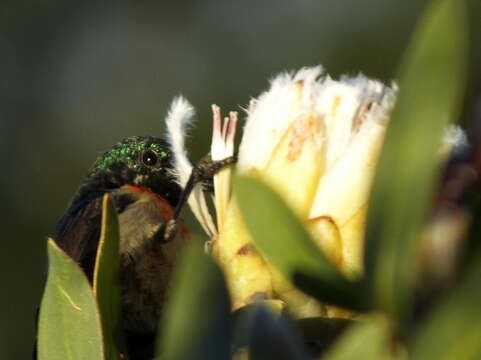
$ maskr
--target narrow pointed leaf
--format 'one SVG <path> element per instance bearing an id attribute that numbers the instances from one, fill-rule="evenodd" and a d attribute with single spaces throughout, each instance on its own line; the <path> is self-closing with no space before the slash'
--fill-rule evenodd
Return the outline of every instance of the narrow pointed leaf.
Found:
<path id="1" fill-rule="evenodd" d="M 49 238 L 48 243 L 49 273 L 40 309 L 39 321 L 38 352 L 39 360 L 75 360 L 79 359 L 102 360 L 104 356 L 102 333 L 98 308 L 89 282 L 82 270 L 70 257 L 61 250 L 53 240 Z"/>
<path id="2" fill-rule="evenodd" d="M 401 67 L 398 102 L 394 110 L 374 182 L 369 209 L 366 239 L 366 274 L 372 285 L 372 292 L 378 307 L 402 319 L 407 319 L 410 307 L 419 246 L 418 239 L 420 226 L 425 219 L 428 205 L 432 195 L 440 163 L 440 154 L 442 134 L 449 120 L 456 118 L 459 102 L 464 84 L 466 59 L 466 27 L 464 21 L 463 2 L 456 0 L 435 0 L 427 9 L 416 30 Z"/>
<path id="3" fill-rule="evenodd" d="M 235 190 L 243 218 L 253 238 L 256 248 L 289 280 L 307 293 L 323 301 L 349 308 L 359 310 L 364 309 L 363 294 L 360 288 L 360 284 L 347 280 L 327 259 L 325 255 L 318 249 L 296 217 L 279 196 L 265 184 L 252 178 L 238 176 L 235 183 Z"/>
<path id="4" fill-rule="evenodd" d="M 106 354 L 106 359 L 119 359 L 119 347 L 122 343 L 121 337 L 120 320 L 121 307 L 120 296 L 119 271 L 119 226 L 116 211 L 107 193 L 103 198 L 102 207 L 102 212 L 101 233 L 97 253 L 94 273 L 93 290 L 99 306 L 104 337 Z"/>
<path id="5" fill-rule="evenodd" d="M 354 324 L 348 329 L 325 355 L 320 359 L 325 360 L 335 360 L 356 359 L 383 360 L 394 359 L 394 355 L 391 353 L 389 340 L 389 328 L 386 319 L 379 316 L 371 316 Z"/>
<path id="6" fill-rule="evenodd" d="M 437 308 L 421 328 L 413 346 L 412 360 L 421 360 L 448 360 L 452 359 L 461 360 L 481 359 L 481 288 L 480 284 L 481 274 L 481 257 L 473 266 L 465 281 Z"/>
<path id="7" fill-rule="evenodd" d="M 194 243 L 185 249 L 181 257 L 174 275 L 172 292 L 166 308 L 166 313 L 161 322 L 160 326 L 161 332 L 158 341 L 158 350 L 157 359 L 168 360 L 182 360 L 186 359 L 199 360 L 225 360 L 230 359 L 231 326 L 230 321 L 230 302 L 227 289 L 222 272 L 212 260 L 204 254 L 200 246 Z"/>

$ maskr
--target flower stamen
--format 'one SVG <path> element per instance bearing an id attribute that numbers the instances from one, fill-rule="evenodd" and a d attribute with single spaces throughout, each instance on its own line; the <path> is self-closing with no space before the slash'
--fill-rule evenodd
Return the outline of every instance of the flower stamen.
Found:
<path id="1" fill-rule="evenodd" d="M 234 155 L 234 142 L 236 127 L 238 116 L 237 112 L 230 112 L 228 117 L 225 117 L 222 122 L 220 107 L 214 104 L 212 105 L 213 117 L 213 131 L 211 149 L 211 156 L 213 161 L 225 159 Z M 214 199 L 216 211 L 218 232 L 220 232 L 224 223 L 225 215 L 227 207 L 230 197 L 231 189 L 230 185 L 231 169 L 227 167 L 218 172 L 214 177 L 214 187 L 215 197 Z"/>

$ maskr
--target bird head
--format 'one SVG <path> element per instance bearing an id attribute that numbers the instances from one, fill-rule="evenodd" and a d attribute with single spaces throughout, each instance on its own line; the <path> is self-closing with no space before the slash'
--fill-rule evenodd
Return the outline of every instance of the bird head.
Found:
<path id="1" fill-rule="evenodd" d="M 132 136 L 124 139 L 114 145 L 111 149 L 100 156 L 93 165 L 81 190 L 88 192 L 91 191 L 103 191 L 118 188 L 125 185 L 131 185 L 139 187 L 145 187 L 156 193 L 163 196 L 172 204 L 176 204 L 179 194 L 180 188 L 175 182 L 172 172 L 172 155 L 167 143 L 163 140 L 155 137 L 145 136 Z"/>

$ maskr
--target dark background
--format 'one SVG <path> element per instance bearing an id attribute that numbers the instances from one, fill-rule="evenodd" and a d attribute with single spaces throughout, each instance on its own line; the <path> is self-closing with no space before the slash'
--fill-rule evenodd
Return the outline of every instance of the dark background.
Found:
<path id="1" fill-rule="evenodd" d="M 387 82 L 395 78 L 396 70 L 416 20 L 425 6 L 426 1 L 371 0 L 227 1 L 223 0 L 185 1 L 127 1 L 3 0 L 0 4 L 0 174 L 1 275 L 4 286 L 0 293 L 0 359 L 28 359 L 33 341 L 35 308 L 40 300 L 46 268 L 45 241 L 96 156 L 125 135 L 162 135 L 164 118 L 171 99 L 182 92 L 197 109 L 199 122 L 191 137 L 191 157 L 198 158 L 207 151 L 210 140 L 210 104 L 215 102 L 226 111 L 238 109 L 267 87 L 267 80 L 278 72 L 322 63 L 331 75 L 364 73 Z M 472 117 L 475 96 L 481 87 L 481 10 L 480 0 L 470 0 L 469 5 L 471 55 L 468 90 L 463 115 L 465 123 Z"/>

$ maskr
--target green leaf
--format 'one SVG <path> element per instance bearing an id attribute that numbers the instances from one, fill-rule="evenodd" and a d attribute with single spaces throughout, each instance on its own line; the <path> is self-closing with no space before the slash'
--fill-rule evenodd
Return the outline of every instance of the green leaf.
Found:
<path id="1" fill-rule="evenodd" d="M 421 328 L 413 346 L 412 359 L 427 360 L 448 360 L 453 359 L 460 360 L 481 359 L 481 288 L 480 284 L 481 274 L 481 259 L 478 258 L 464 282 L 443 301 Z"/>
<path id="2" fill-rule="evenodd" d="M 386 319 L 380 316 L 371 316 L 362 320 L 350 327 L 326 354 L 321 359 L 326 360 L 367 359 L 372 360 L 380 359 L 384 360 L 395 358 L 390 352 L 389 345 L 389 328 Z"/>
<path id="3" fill-rule="evenodd" d="M 186 359 L 197 360 L 225 360 L 230 359 L 231 326 L 230 319 L 230 302 L 227 288 L 221 270 L 211 259 L 204 254 L 199 244 L 194 241 L 183 252 L 174 274 L 172 292 L 163 318 L 160 325 L 161 332 L 158 341 L 158 359 L 167 360 L 182 360 Z"/>
<path id="4" fill-rule="evenodd" d="M 82 359 L 99 360 L 104 359 L 104 352 L 99 312 L 90 284 L 84 273 L 74 261 L 58 247 L 54 240 L 48 239 L 49 272 L 47 282 L 41 304 L 39 319 L 38 352 L 39 360 L 78 360 Z"/>
<path id="5" fill-rule="evenodd" d="M 120 339 L 122 332 L 120 328 L 121 303 L 120 296 L 119 271 L 119 226 L 116 211 L 110 199 L 108 194 L 105 194 L 102 203 L 102 213 L 101 232 L 97 251 L 93 283 L 93 291 L 98 303 L 100 312 L 106 352 L 106 359 L 119 359 L 119 348 L 124 342 Z"/>
<path id="6" fill-rule="evenodd" d="M 471 221 L 466 241 L 466 244 L 463 250 L 461 259 L 459 261 L 461 271 L 463 271 L 470 267 L 481 255 L 481 238 L 481 183 L 478 183 L 476 187 L 469 190 L 470 197 L 469 201 L 472 202 L 471 209 Z"/>
<path id="7" fill-rule="evenodd" d="M 365 262 L 366 273 L 371 285 L 371 290 L 378 307 L 405 321 L 409 318 L 419 247 L 418 239 L 420 227 L 425 218 L 432 195 L 441 160 L 440 151 L 443 132 L 449 120 L 456 118 L 465 78 L 466 56 L 466 29 L 462 0 L 440 0 L 434 2 L 428 7 L 415 32 L 401 67 L 400 78 L 400 91 L 397 105 L 394 110 L 374 182 L 368 214 Z"/>
<path id="8" fill-rule="evenodd" d="M 265 184 L 255 179 L 238 176 L 235 182 L 235 191 L 241 212 L 248 229 L 252 236 L 256 247 L 286 278 L 310 295 L 327 302 L 344 307 L 361 311 L 365 306 L 360 284 L 348 280 L 330 263 L 322 252 L 318 249 L 296 217 L 279 196 Z"/>

